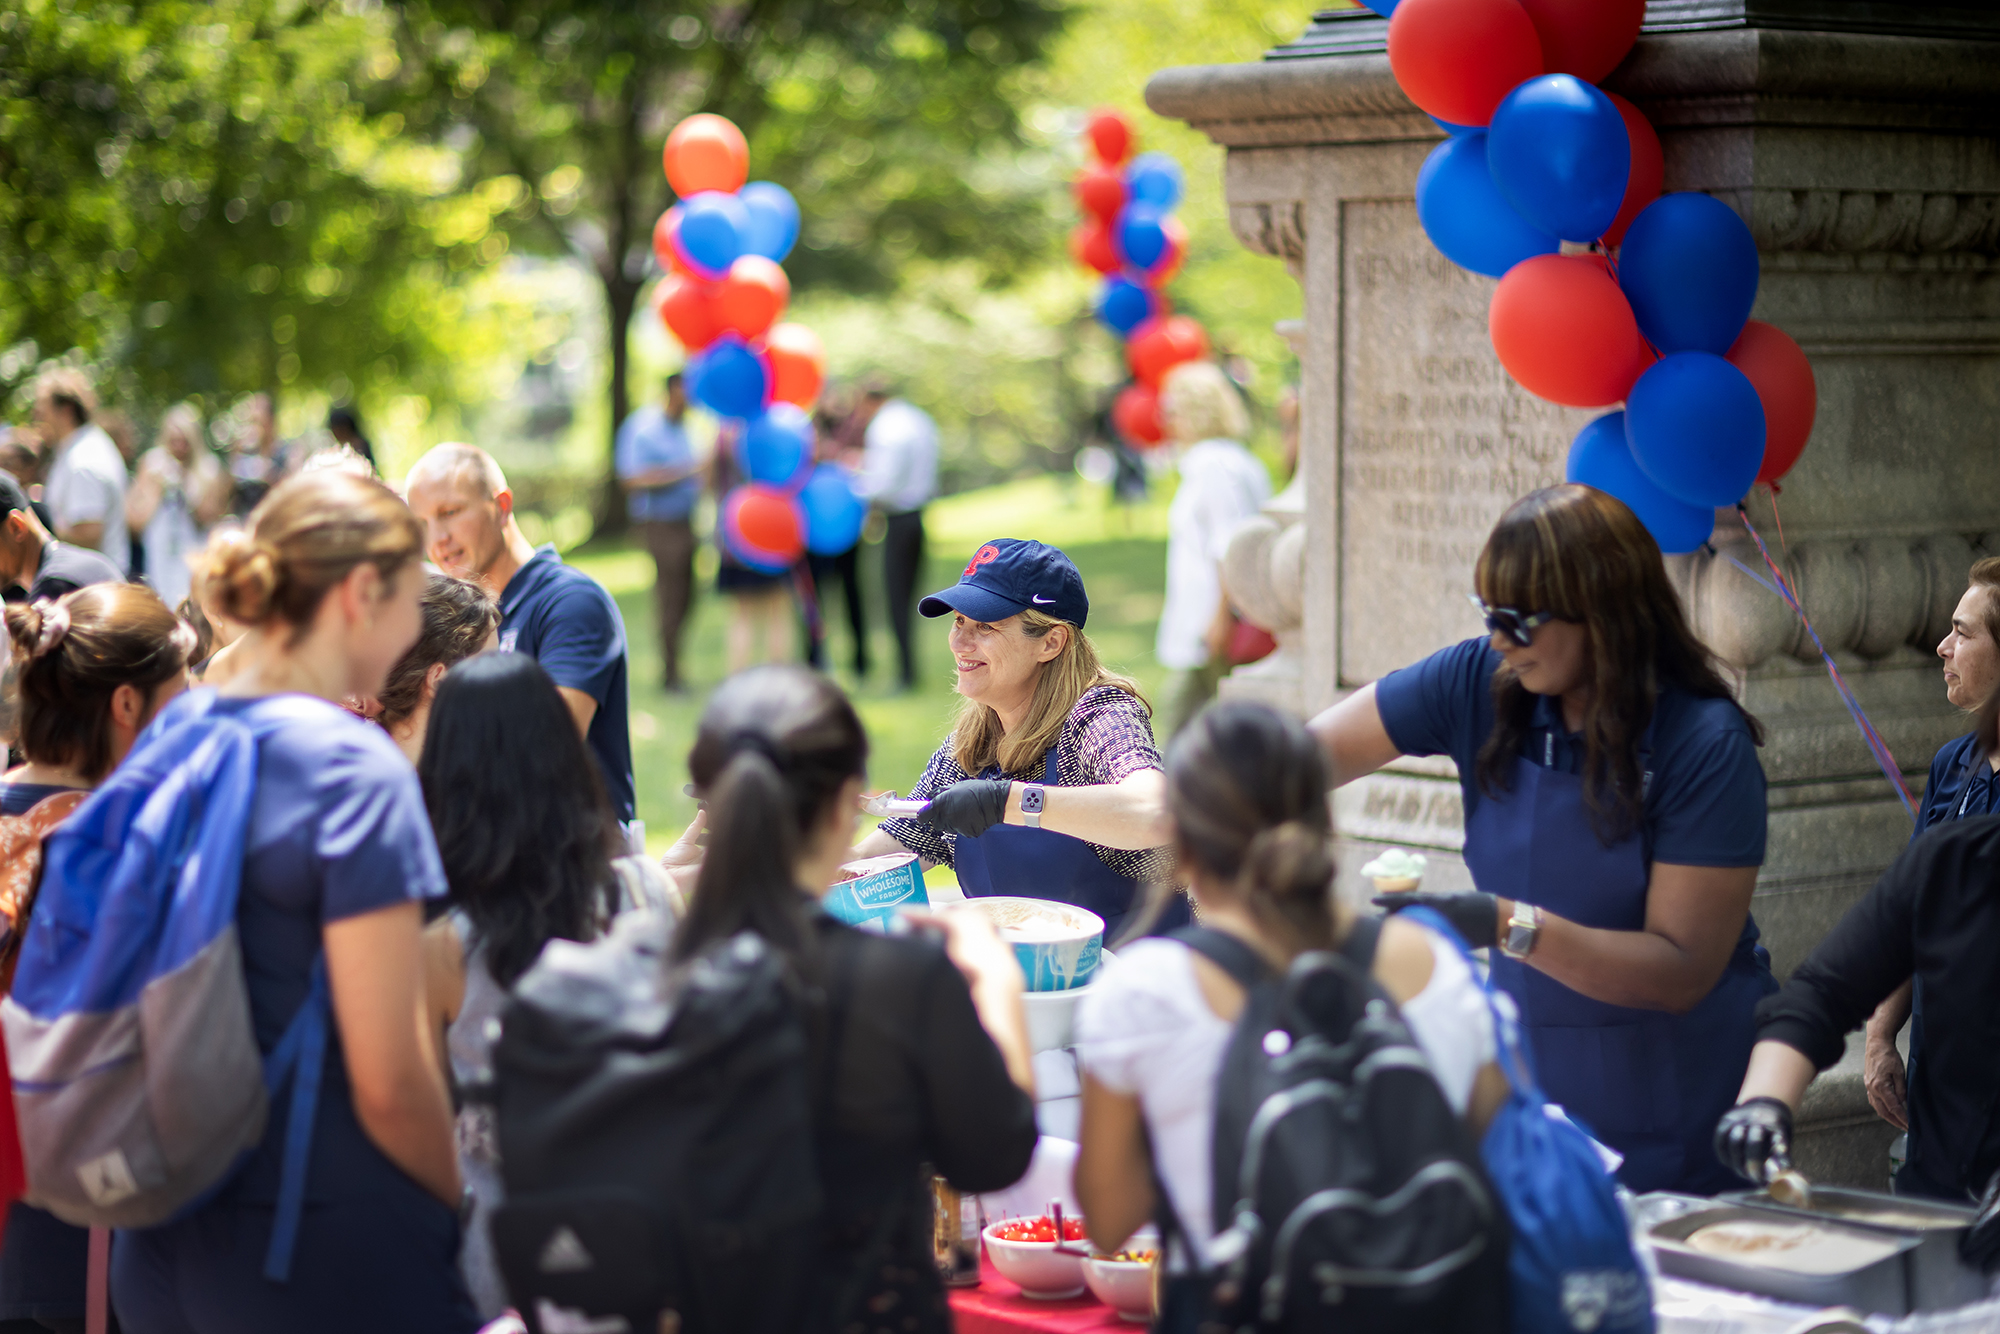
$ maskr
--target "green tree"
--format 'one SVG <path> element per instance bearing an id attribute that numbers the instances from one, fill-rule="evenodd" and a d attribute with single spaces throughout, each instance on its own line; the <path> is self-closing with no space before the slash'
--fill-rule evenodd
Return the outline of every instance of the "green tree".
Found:
<path id="1" fill-rule="evenodd" d="M 882 292 L 895 288 L 902 263 L 912 257 L 980 256 L 998 270 L 1047 245 L 1058 232 L 1044 181 L 1023 176 L 1011 162 L 1022 141 L 1009 74 L 1038 58 L 1065 18 L 1063 0 L 721 0 L 675 6 L 566 0 L 431 0 L 409 12 L 414 47 L 429 54 L 438 87 L 468 93 L 480 172 L 535 182 L 538 207 L 508 221 L 516 240 L 547 252 L 583 255 L 603 287 L 610 359 L 609 396 L 613 427 L 630 409 L 628 328 L 653 267 L 649 242 L 655 221 L 671 202 L 659 160 L 666 133 L 684 116 L 705 110 L 729 116 L 751 139 L 753 178 L 775 180 L 795 191 L 805 216 L 803 243 L 787 265 L 796 286 Z M 623 515 L 608 482 L 599 518 L 614 526 Z"/>
<path id="2" fill-rule="evenodd" d="M 112 375 L 120 395 L 155 404 L 174 397 L 317 386 L 339 397 L 426 389 L 450 398 L 464 346 L 464 281 L 504 255 L 509 238 L 495 222 L 531 199 L 520 180 L 466 178 L 460 155 L 445 143 L 407 134 L 407 109 L 423 92 L 406 73 L 393 16 L 378 7 L 307 4 L 292 0 L 170 0 L 98 6 L 19 0 L 0 13 L 0 265 L 10 296 L 0 307 L 0 382 L 12 388 L 34 371 L 37 355 L 74 348 Z"/>

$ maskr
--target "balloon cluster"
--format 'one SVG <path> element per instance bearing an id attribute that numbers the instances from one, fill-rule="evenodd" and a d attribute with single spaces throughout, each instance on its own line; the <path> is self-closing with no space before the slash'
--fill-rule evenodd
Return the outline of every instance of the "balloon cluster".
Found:
<path id="1" fill-rule="evenodd" d="M 738 463 L 747 481 L 723 498 L 720 520 L 724 543 L 736 558 L 755 569 L 777 572 L 790 568 L 805 550 L 836 555 L 856 542 L 867 513 L 845 470 L 832 463 L 815 464 L 811 411 L 825 383 L 826 353 L 819 337 L 803 324 L 781 322 L 791 288 L 781 264 L 799 239 L 800 211 L 790 192 L 772 182 L 748 182 L 749 146 L 738 127 L 720 115 L 698 114 L 681 121 L 665 140 L 664 172 L 679 201 L 660 218 L 653 232 L 654 253 L 666 275 L 653 296 L 657 314 L 689 354 L 685 374 L 691 399 L 730 423 Z"/>
<path id="2" fill-rule="evenodd" d="M 1663 160 L 1658 134 L 1634 105 L 1595 86 L 1621 62 L 1639 34 L 1645 0 L 1364 0 L 1389 19 L 1388 54 L 1401 89 L 1451 134 L 1424 162 L 1415 191 L 1420 222 L 1439 251 L 1464 268 L 1501 279 L 1489 309 L 1489 335 L 1504 367 L 1530 393 L 1573 407 L 1625 406 L 1587 426 L 1571 447 L 1565 476 L 1623 499 L 1669 553 L 1693 550 L 1709 539 L 1715 508 L 1736 504 L 1754 483 L 1775 484 L 1796 462 L 1810 433 L 1817 399 L 1812 369 L 1797 343 L 1775 327 L 1748 319 L 1758 288 L 1759 257 L 1748 227 L 1730 207 L 1702 193 L 1662 194 Z"/>
<path id="3" fill-rule="evenodd" d="M 1189 316 L 1175 315 L 1161 290 L 1178 271 L 1186 255 L 1187 233 L 1171 212 L 1181 200 L 1185 181 L 1178 162 L 1161 152 L 1132 155 L 1136 140 L 1129 122 L 1116 110 L 1099 110 L 1086 123 L 1092 159 L 1072 184 L 1085 220 L 1072 234 L 1072 250 L 1079 263 L 1105 276 L 1096 301 L 1097 318 L 1125 341 L 1128 363 L 1135 382 L 1119 392 L 1111 411 L 1115 429 L 1140 450 L 1160 444 L 1164 436 L 1157 397 L 1162 378 L 1173 366 L 1207 356 L 1209 345 L 1204 328 Z"/>

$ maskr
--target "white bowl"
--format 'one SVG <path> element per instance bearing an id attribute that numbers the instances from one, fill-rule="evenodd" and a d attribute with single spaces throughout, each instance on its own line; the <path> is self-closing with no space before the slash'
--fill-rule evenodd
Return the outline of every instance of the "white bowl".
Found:
<path id="1" fill-rule="evenodd" d="M 1001 1276 L 1021 1287 L 1022 1296 L 1037 1300 L 1056 1300 L 1076 1297 L 1085 1291 L 1084 1256 L 1057 1252 L 1054 1242 L 1009 1241 L 996 1236 L 997 1230 L 1017 1220 L 1002 1220 L 987 1226 L 983 1234 L 988 1256 Z M 1085 1246 L 1086 1242 L 1072 1242 L 1073 1246 Z"/>
<path id="2" fill-rule="evenodd" d="M 1149 1323 L 1154 1316 L 1154 1271 L 1151 1262 L 1116 1261 L 1100 1256 L 1083 1261 L 1083 1274 L 1089 1290 L 1101 1301 L 1116 1310 L 1123 1320 L 1135 1323 Z M 1136 1239 L 1125 1248 L 1130 1250 L 1136 1243 Z"/>
<path id="3" fill-rule="evenodd" d="M 1073 1044 L 1075 1016 L 1082 1000 L 1115 963 L 1115 957 L 1111 951 L 1103 949 L 1099 966 L 1091 981 L 1084 986 L 1062 991 L 1028 991 L 1022 996 L 1032 1053 L 1068 1048 Z"/>

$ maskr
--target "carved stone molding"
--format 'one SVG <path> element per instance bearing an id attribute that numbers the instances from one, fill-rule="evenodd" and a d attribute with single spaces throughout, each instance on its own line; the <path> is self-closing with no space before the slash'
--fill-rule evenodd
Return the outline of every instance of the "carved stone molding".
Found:
<path id="1" fill-rule="evenodd" d="M 1241 244 L 1253 252 L 1282 259 L 1294 267 L 1305 262 L 1306 230 L 1303 205 L 1297 201 L 1286 203 L 1231 204 L 1229 212 L 1230 228 Z"/>
<path id="2" fill-rule="evenodd" d="M 1946 533 L 1911 537 L 1806 540 L 1774 555 L 1792 583 L 1826 648 L 1871 661 L 1882 660 L 1904 646 L 1929 651 L 1943 636 L 1981 545 L 1966 534 Z M 1748 671 L 1782 654 L 1813 664 L 1819 653 L 1788 605 L 1737 566 L 1768 580 L 1769 572 L 1751 540 L 1739 529 L 1732 533 L 1720 529 L 1712 549 L 1675 559 L 1679 583 L 1698 634 L 1731 666 Z"/>
<path id="3" fill-rule="evenodd" d="M 1711 191 L 1744 215 L 1762 252 L 1803 251 L 1858 253 L 1955 253 L 2000 254 L 2000 192 L 1884 191 L 1840 189 L 1755 188 Z"/>

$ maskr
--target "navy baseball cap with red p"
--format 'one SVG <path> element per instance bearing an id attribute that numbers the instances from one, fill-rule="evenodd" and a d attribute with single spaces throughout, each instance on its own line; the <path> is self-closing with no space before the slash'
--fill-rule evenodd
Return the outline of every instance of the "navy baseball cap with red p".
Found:
<path id="1" fill-rule="evenodd" d="M 1031 609 L 1082 628 L 1087 619 L 1089 605 L 1080 574 L 1071 560 L 1057 548 L 1032 540 L 999 538 L 979 546 L 956 585 L 924 598 L 918 608 L 924 617 L 938 617 L 954 611 L 980 622 L 998 622 Z"/>

